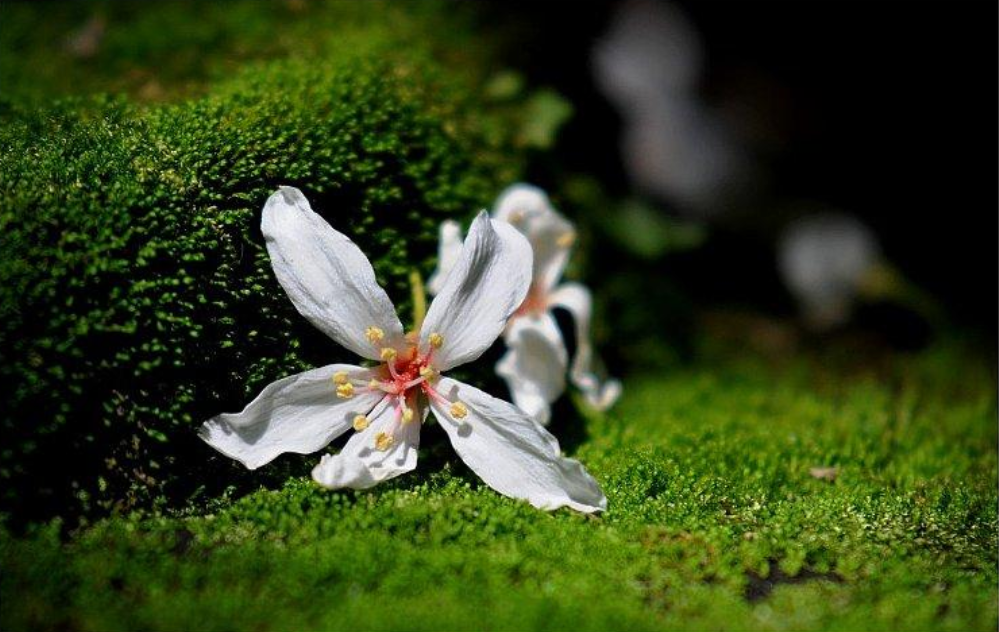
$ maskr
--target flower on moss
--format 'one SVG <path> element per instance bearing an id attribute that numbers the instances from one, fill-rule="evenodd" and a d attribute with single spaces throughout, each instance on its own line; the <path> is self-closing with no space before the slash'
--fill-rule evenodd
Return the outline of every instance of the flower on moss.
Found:
<path id="1" fill-rule="evenodd" d="M 204 423 L 199 435 L 211 446 L 254 470 L 284 452 L 312 453 L 353 428 L 354 433 L 337 455 L 324 455 L 311 476 L 323 487 L 363 489 L 415 469 L 422 424 L 431 410 L 464 462 L 494 490 L 546 510 L 566 506 L 586 513 L 606 509 L 606 500 L 599 486 L 578 461 L 562 457 L 557 440 L 520 409 L 442 373 L 478 358 L 501 333 L 509 317 L 523 302 L 530 284 L 532 255 L 528 242 L 507 224 L 490 220 L 483 211 L 473 223 L 464 247 L 418 330 L 406 335 L 386 292 L 377 284 L 372 266 L 357 246 L 317 215 L 299 189 L 283 187 L 266 201 L 261 225 L 276 277 L 299 312 L 340 345 L 377 364 L 369 367 L 335 363 L 270 383 L 240 414 L 221 414 Z"/>
<path id="2" fill-rule="evenodd" d="M 513 314 L 503 334 L 508 350 L 496 366 L 496 371 L 507 383 L 515 404 L 543 425 L 550 421 L 550 405 L 565 391 L 568 354 L 562 334 L 553 315 L 553 309 L 563 308 L 572 315 L 575 326 L 576 350 L 569 373 L 570 379 L 582 392 L 587 402 L 599 410 L 605 410 L 615 403 L 621 392 L 621 383 L 614 379 L 601 379 L 595 368 L 599 363 L 595 356 L 590 337 L 592 299 L 588 288 L 576 282 L 559 283 L 576 237 L 575 227 L 552 207 L 546 194 L 536 187 L 518 183 L 505 190 L 497 200 L 493 214 L 494 220 L 512 225 L 528 239 L 534 254 L 531 286 L 524 301 Z M 461 230 L 457 223 L 448 221 L 441 225 L 438 269 L 428 282 L 431 293 L 438 294 L 449 281 L 449 274 L 463 253 Z"/>

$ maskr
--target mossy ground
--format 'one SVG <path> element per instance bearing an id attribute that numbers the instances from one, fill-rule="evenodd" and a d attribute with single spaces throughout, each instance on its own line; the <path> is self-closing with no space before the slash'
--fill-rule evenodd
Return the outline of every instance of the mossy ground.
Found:
<path id="1" fill-rule="evenodd" d="M 627 380 L 624 398 L 612 413 L 573 418 L 567 404 L 556 428 L 569 452 L 582 459 L 606 489 L 610 511 L 594 519 L 565 510 L 550 514 L 492 493 L 459 462 L 436 427 L 427 427 L 418 472 L 367 492 L 326 492 L 303 478 L 231 501 L 217 500 L 186 515 L 138 515 L 109 518 L 61 539 L 58 523 L 24 537 L 3 536 L 2 617 L 4 629 L 492 629 L 503 630 L 786 629 L 988 630 L 996 628 L 996 403 L 991 369 L 953 344 L 944 343 L 918 355 L 891 355 L 870 363 L 829 350 L 778 361 L 753 353 L 701 349 L 696 363 Z M 810 476 L 812 467 L 837 467 L 833 481 Z"/>

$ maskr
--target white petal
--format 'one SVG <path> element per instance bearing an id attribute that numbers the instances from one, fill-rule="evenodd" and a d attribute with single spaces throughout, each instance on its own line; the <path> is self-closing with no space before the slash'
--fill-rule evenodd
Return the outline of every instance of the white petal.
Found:
<path id="1" fill-rule="evenodd" d="M 444 377 L 438 382 L 437 391 L 449 401 L 461 401 L 467 409 L 467 415 L 459 420 L 453 418 L 448 403 L 431 401 L 431 406 L 441 426 L 447 433 L 458 455 L 486 484 L 503 495 L 524 500 L 541 509 L 552 510 L 565 506 L 588 514 L 606 509 L 606 499 L 599 486 L 578 461 L 562 457 L 557 440 L 541 426 L 513 405 L 493 397 L 469 385 Z"/>
<path id="2" fill-rule="evenodd" d="M 441 223 L 440 231 L 437 268 L 428 281 L 427 287 L 430 294 L 436 296 L 442 289 L 447 276 L 459 260 L 463 244 L 462 232 L 459 224 L 451 219 Z"/>
<path id="3" fill-rule="evenodd" d="M 523 184 L 518 184 L 510 187 L 501 194 L 495 205 L 494 218 L 511 224 L 527 237 L 533 250 L 534 260 L 532 277 L 535 288 L 545 294 L 557 283 L 565 268 L 576 234 L 574 225 L 552 207 L 547 195 L 539 188 Z"/>
<path id="4" fill-rule="evenodd" d="M 382 330 L 385 337 L 379 346 L 400 346 L 403 342 L 403 329 L 390 299 L 376 281 L 374 272 L 367 258 L 351 240 L 334 229 L 313 210 L 300 190 L 291 187 L 282 187 L 268 199 L 263 211 L 261 227 L 276 276 L 298 311 L 317 327 L 347 349 L 369 359 L 379 359 L 379 348 L 365 337 L 366 328 L 373 326 Z"/>
<path id="5" fill-rule="evenodd" d="M 565 390 L 565 375 L 568 362 L 566 349 L 556 322 L 549 313 L 539 315 L 518 317 L 512 320 L 504 336 L 508 349 L 496 366 L 496 373 L 504 378 L 512 395 L 514 404 L 541 424 L 546 426 L 550 419 L 550 406 Z"/>
<path id="6" fill-rule="evenodd" d="M 826 211 L 807 215 L 791 223 L 781 236 L 778 246 L 778 268 L 785 284 L 798 301 L 810 325 L 822 329 L 841 324 L 848 320 L 854 304 L 864 284 L 880 261 L 880 248 L 876 237 L 871 229 L 857 218 L 849 215 Z"/>
<path id="7" fill-rule="evenodd" d="M 596 361 L 590 339 L 591 299 L 589 291 L 579 283 L 566 283 L 556 289 L 550 296 L 550 307 L 564 307 L 572 314 L 576 332 L 576 353 L 571 366 L 570 377 L 575 385 L 582 391 L 589 404 L 599 410 L 605 410 L 614 404 L 619 397 L 622 389 L 620 382 L 614 379 L 601 380 L 595 369 Z"/>
<path id="8" fill-rule="evenodd" d="M 355 395 L 349 399 L 337 398 L 333 375 L 341 371 L 346 372 L 351 381 L 358 384 L 366 384 L 372 377 L 371 370 L 351 365 L 334 364 L 283 378 L 270 384 L 240 413 L 219 415 L 205 422 L 199 430 L 199 436 L 215 449 L 253 469 L 264 465 L 282 453 L 291 452 L 306 454 L 320 450 L 349 428 L 355 415 L 368 413 L 381 397 L 382 393 L 370 393 L 359 386 Z"/>
<path id="9" fill-rule="evenodd" d="M 413 470 L 416 466 L 420 434 L 421 421 L 425 416 L 425 411 L 416 411 L 413 421 L 402 423 L 395 405 L 396 397 L 385 397 L 369 415 L 370 424 L 365 430 L 355 433 L 348 441 L 341 452 L 336 455 L 324 455 L 312 472 L 313 479 L 324 487 L 331 489 L 347 488 L 367 489 L 381 482 Z M 386 450 L 376 449 L 376 438 L 380 432 L 393 436 L 393 444 Z"/>
<path id="10" fill-rule="evenodd" d="M 522 220 L 549 213 L 553 210 L 547 194 L 540 188 L 522 183 L 517 183 L 506 188 L 498 197 L 494 205 L 493 219 L 515 224 Z"/>
<path id="11" fill-rule="evenodd" d="M 490 220 L 483 211 L 472 224 L 457 263 L 428 310 L 420 335 L 421 349 L 428 349 L 430 335 L 437 333 L 443 337 L 443 345 L 434 351 L 434 366 L 442 371 L 476 359 L 492 344 L 502 331 L 509 317 L 522 303 L 530 286 L 532 257 L 530 246 L 523 236 L 507 224 Z"/>

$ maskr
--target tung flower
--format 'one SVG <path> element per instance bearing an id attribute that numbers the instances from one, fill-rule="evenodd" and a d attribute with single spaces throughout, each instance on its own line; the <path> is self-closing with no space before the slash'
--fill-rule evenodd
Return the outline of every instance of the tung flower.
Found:
<path id="1" fill-rule="evenodd" d="M 202 425 L 201 437 L 214 448 L 254 470 L 284 452 L 310 453 L 321 449 L 343 432 L 356 431 L 339 454 L 324 456 L 311 475 L 326 488 L 367 488 L 415 468 L 421 425 L 431 409 L 460 457 L 494 490 L 545 510 L 566 506 L 586 513 L 606 509 L 606 500 L 596 482 L 577 461 L 561 457 L 557 440 L 522 411 L 469 385 L 444 376 L 443 372 L 478 358 L 501 333 L 511 313 L 522 304 L 530 284 L 531 252 L 528 243 L 513 229 L 482 214 L 472 224 L 465 247 L 453 263 L 453 271 L 431 305 L 420 330 L 406 335 L 388 296 L 376 282 L 373 268 L 358 247 L 313 212 L 300 190 L 284 186 L 267 200 L 261 225 L 276 276 L 299 312 L 336 342 L 378 365 L 371 367 L 334 364 L 287 377 L 268 385 L 240 414 L 221 414 Z"/>
<path id="2" fill-rule="evenodd" d="M 784 231 L 778 243 L 778 269 L 785 284 L 798 301 L 803 317 L 809 326 L 821 330 L 841 325 L 848 321 L 858 298 L 881 276 L 886 273 L 878 241 L 873 231 L 859 219 L 842 213 L 823 211 L 801 217 L 790 224 Z"/>
<path id="3" fill-rule="evenodd" d="M 614 404 L 621 392 L 621 384 L 616 380 L 601 380 L 594 367 L 597 363 L 590 339 L 592 300 L 589 290 L 578 282 L 559 283 L 576 237 L 575 227 L 553 208 L 546 194 L 536 187 L 517 183 L 504 191 L 497 201 L 493 215 L 494 221 L 508 223 L 528 238 L 534 255 L 531 285 L 526 298 L 514 313 L 503 334 L 508 350 L 496 366 L 496 371 L 506 381 L 516 405 L 546 426 L 550 419 L 550 406 L 564 391 L 568 357 L 566 346 L 552 312 L 556 308 L 564 308 L 572 315 L 575 326 L 576 352 L 568 375 L 591 406 L 603 410 Z M 464 252 L 460 226 L 453 221 L 442 223 L 438 269 L 428 284 L 431 293 L 438 294 L 450 281 L 450 273 Z"/>

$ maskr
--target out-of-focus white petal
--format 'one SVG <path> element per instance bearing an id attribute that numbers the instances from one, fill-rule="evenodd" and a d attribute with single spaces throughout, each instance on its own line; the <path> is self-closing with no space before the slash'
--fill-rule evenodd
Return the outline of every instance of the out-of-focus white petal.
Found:
<path id="1" fill-rule="evenodd" d="M 439 234 L 438 261 L 437 268 L 428 280 L 427 288 L 431 295 L 436 296 L 442 289 L 447 276 L 459 260 L 463 244 L 462 232 L 459 224 L 451 219 L 441 223 Z"/>
<path id="2" fill-rule="evenodd" d="M 540 425 L 512 404 L 493 397 L 469 385 L 444 377 L 438 382 L 437 391 L 449 401 L 463 403 L 465 415 L 457 419 L 448 403 L 431 401 L 431 406 L 441 426 L 447 433 L 458 455 L 491 488 L 504 495 L 525 500 L 539 509 L 553 510 L 563 506 L 587 513 L 605 510 L 607 501 L 599 486 L 578 461 L 561 456 L 557 440 Z"/>
<path id="3" fill-rule="evenodd" d="M 494 204 L 492 218 L 501 221 L 517 224 L 524 220 L 544 215 L 554 211 L 547 194 L 541 189 L 532 185 L 518 183 L 509 186 L 501 192 Z"/>
<path id="4" fill-rule="evenodd" d="M 403 342 L 403 329 L 390 299 L 376 281 L 374 272 L 367 258 L 351 240 L 334 229 L 313 210 L 300 190 L 292 187 L 282 187 L 268 199 L 263 211 L 261 227 L 276 276 L 298 311 L 318 328 L 343 346 L 366 358 L 379 359 L 379 346 L 401 346 Z M 377 346 L 365 336 L 368 327 L 377 327 L 385 336 Z"/>
<path id="5" fill-rule="evenodd" d="M 703 44 L 696 28 L 679 8 L 669 3 L 653 0 L 635 0 L 619 4 L 607 33 L 595 45 L 592 52 L 593 72 L 596 83 L 610 100 L 626 112 L 652 97 L 665 92 L 686 94 L 694 92 L 703 70 Z"/>
<path id="6" fill-rule="evenodd" d="M 524 316 L 512 320 L 504 336 L 508 349 L 496 366 L 496 372 L 505 380 L 513 399 L 514 404 L 542 425 L 548 425 L 550 418 L 550 406 L 565 390 L 565 375 L 568 362 L 566 349 L 556 322 L 547 312 L 536 316 Z"/>
<path id="7" fill-rule="evenodd" d="M 723 121 L 692 96 L 665 94 L 657 98 L 651 98 L 633 113 L 621 136 L 622 157 L 629 175 L 637 186 L 650 193 L 683 204 L 683 209 L 703 218 L 718 210 L 717 202 L 725 192 L 740 184 L 749 166 L 746 158 Z"/>
<path id="8" fill-rule="evenodd" d="M 369 415 L 369 424 L 367 428 L 354 434 L 338 455 L 324 455 L 312 472 L 313 479 L 324 487 L 331 489 L 347 488 L 365 489 L 410 471 L 416 467 L 421 423 L 426 411 L 415 411 L 413 420 L 403 423 L 395 406 L 395 398 L 385 397 Z M 392 444 L 382 451 L 377 446 L 380 437 L 392 436 Z"/>
<path id="9" fill-rule="evenodd" d="M 442 345 L 434 351 L 434 366 L 441 371 L 472 361 L 481 355 L 501 333 L 509 317 L 522 303 L 530 286 L 532 255 L 528 241 L 508 224 L 490 220 L 483 211 L 472 224 L 458 260 L 429 309 L 420 332 L 420 348 L 427 351 L 432 335 L 439 334 L 442 338 Z"/>
<path id="10" fill-rule="evenodd" d="M 530 242 L 534 258 L 532 277 L 536 290 L 543 294 L 551 290 L 562 275 L 576 237 L 575 227 L 551 205 L 547 195 L 539 188 L 524 184 L 516 184 L 506 189 L 497 200 L 493 214 L 494 219 L 509 223 L 519 230 Z"/>
<path id="11" fill-rule="evenodd" d="M 605 410 L 614 404 L 619 397 L 622 389 L 620 382 L 614 379 L 601 380 L 596 371 L 597 363 L 590 339 L 590 326 L 592 302 L 589 290 L 577 283 L 566 283 L 557 288 L 550 296 L 550 307 L 563 307 L 571 313 L 575 324 L 576 338 L 576 351 L 570 371 L 570 377 L 573 382 L 583 393 L 588 403 L 599 410 Z"/>
<path id="12" fill-rule="evenodd" d="M 253 469 L 264 465 L 282 453 L 289 452 L 306 454 L 319 450 L 348 429 L 355 415 L 369 413 L 383 394 L 367 392 L 361 387 L 350 399 L 338 399 L 333 378 L 337 372 L 344 372 L 353 383 L 366 384 L 373 375 L 369 369 L 344 364 L 334 364 L 283 378 L 270 384 L 240 413 L 219 415 L 205 422 L 199 430 L 199 436 L 215 449 Z"/>
<path id="13" fill-rule="evenodd" d="M 872 230 L 857 218 L 843 213 L 823 211 L 800 218 L 786 228 L 778 243 L 778 269 L 785 284 L 798 301 L 803 314 L 810 325 L 821 329 L 841 324 L 849 318 L 860 288 L 865 279 L 881 260 L 880 247 Z"/>

